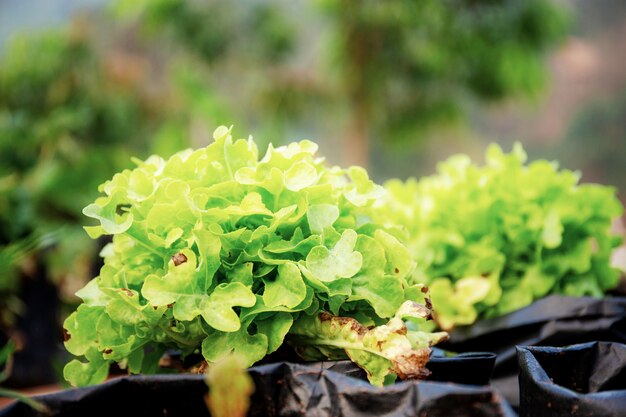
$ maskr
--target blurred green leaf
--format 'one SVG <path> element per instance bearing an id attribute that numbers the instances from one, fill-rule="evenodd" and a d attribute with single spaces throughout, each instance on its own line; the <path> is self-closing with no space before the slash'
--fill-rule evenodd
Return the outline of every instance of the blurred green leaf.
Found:
<path id="1" fill-rule="evenodd" d="M 209 388 L 209 393 L 205 399 L 208 408 L 212 416 L 219 417 L 246 417 L 250 404 L 250 398 L 254 390 L 254 384 L 252 379 L 246 371 L 245 362 L 235 355 L 229 355 L 211 366 L 206 375 L 206 382 Z"/>

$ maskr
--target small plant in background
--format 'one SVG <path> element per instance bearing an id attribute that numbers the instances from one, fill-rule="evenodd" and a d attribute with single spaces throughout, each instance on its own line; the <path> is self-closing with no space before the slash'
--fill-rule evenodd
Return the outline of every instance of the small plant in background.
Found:
<path id="1" fill-rule="evenodd" d="M 253 139 L 233 141 L 230 130 L 222 126 L 214 132 L 215 142 L 203 149 L 183 151 L 166 160 L 156 156 L 137 162 L 137 168 L 119 173 L 99 188 L 104 194 L 83 211 L 99 223 L 86 229 L 91 236 L 113 235 L 113 242 L 103 249 L 104 263 L 99 275 L 77 294 L 84 301 L 65 322 L 67 350 L 79 357 L 65 366 L 64 375 L 74 386 L 98 383 L 107 376 L 110 363 L 116 362 L 133 373 L 152 373 L 158 370 L 159 357 L 168 349 L 179 350 L 184 358 L 200 352 L 206 362 L 213 363 L 234 352 L 249 366 L 273 352 L 288 340 L 305 359 L 350 358 L 366 371 L 371 382 L 379 385 L 396 379 L 423 377 L 431 346 L 447 336 L 443 333 L 426 333 L 419 329 L 431 316 L 423 286 L 408 280 L 415 266 L 406 247 L 370 218 L 371 205 L 385 193 L 382 187 L 370 181 L 364 169 L 328 167 L 316 153 L 318 146 L 307 140 L 276 148 L 271 146 L 261 160 Z"/>
<path id="2" fill-rule="evenodd" d="M 9 340 L 4 346 L 0 346 L 0 384 L 6 381 L 9 377 L 11 373 L 13 360 L 13 355 L 17 348 L 16 344 L 13 340 Z M 0 387 L 0 397 L 11 398 L 26 404 L 35 410 L 45 415 L 49 415 L 49 411 L 46 406 L 28 396 L 16 391 L 11 390 Z"/>
<path id="3" fill-rule="evenodd" d="M 0 329 L 9 329 L 13 327 L 15 323 L 16 317 L 22 313 L 26 307 L 18 296 L 19 288 L 20 274 L 27 275 L 31 273 L 31 268 L 34 268 L 31 257 L 39 250 L 51 244 L 55 239 L 54 234 L 44 235 L 33 234 L 28 237 L 18 240 L 0 247 Z"/>
<path id="4" fill-rule="evenodd" d="M 390 181 L 385 185 L 389 192 L 380 207 L 378 221 L 390 220 L 404 227 L 400 232 L 417 261 L 416 280 L 428 283 L 437 312 L 437 321 L 442 328 L 449 329 L 456 325 L 468 325 L 479 319 L 498 316 L 523 307 L 542 297 L 552 294 L 600 297 L 618 284 L 620 272 L 611 266 L 611 254 L 623 238 L 611 231 L 612 221 L 624 213 L 612 187 L 579 183 L 580 174 L 558 168 L 557 163 L 539 160 L 526 164 L 526 154 L 518 143 L 510 154 L 505 154 L 496 144 L 488 147 L 485 166 L 475 165 L 467 156 L 457 155 L 439 165 L 437 174 L 420 180 Z"/>

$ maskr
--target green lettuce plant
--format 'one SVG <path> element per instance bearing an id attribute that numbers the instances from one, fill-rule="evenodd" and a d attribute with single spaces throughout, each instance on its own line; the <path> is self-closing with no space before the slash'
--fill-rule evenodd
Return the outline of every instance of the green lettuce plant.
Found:
<path id="1" fill-rule="evenodd" d="M 99 188 L 103 195 L 82 211 L 99 224 L 85 228 L 91 236 L 113 235 L 113 242 L 103 249 L 104 264 L 99 275 L 77 294 L 84 302 L 65 320 L 67 350 L 79 357 L 66 365 L 63 375 L 74 385 L 92 384 L 104 380 L 113 361 L 133 373 L 156 373 L 161 355 L 168 349 L 177 349 L 185 358 L 199 352 L 209 365 L 234 352 L 249 366 L 273 352 L 287 339 L 305 359 L 350 358 L 366 371 L 372 384 L 394 381 L 396 375 L 409 378 L 423 376 L 430 351 L 429 346 L 446 337 L 446 333 L 425 333 L 419 329 L 430 316 L 422 284 L 407 281 L 415 266 L 406 247 L 371 219 L 372 202 L 384 195 L 384 189 L 370 180 L 363 169 L 329 167 L 316 155 L 317 145 L 307 140 L 276 148 L 270 147 L 262 160 L 252 139 L 233 141 L 230 130 L 222 126 L 214 132 L 214 142 L 204 149 L 182 151 L 166 161 L 154 155 L 145 161 L 136 160 L 137 168 L 119 173 Z"/>
<path id="2" fill-rule="evenodd" d="M 428 283 L 436 310 L 437 323 L 445 330 L 457 325 L 468 325 L 479 319 L 501 315 L 523 307 L 537 299 L 551 294 L 600 296 L 617 285 L 620 272 L 611 266 L 611 253 L 623 239 L 610 231 L 612 220 L 621 215 L 623 209 L 612 187 L 579 183 L 580 173 L 558 169 L 557 163 L 541 160 L 526 164 L 526 154 L 520 144 L 516 144 L 512 152 L 506 155 L 496 144 L 487 149 L 485 166 L 474 165 L 468 156 L 458 155 L 439 165 L 437 174 L 420 180 L 410 179 L 405 182 L 394 180 L 387 182 L 388 195 L 379 205 L 376 218 L 381 222 L 391 221 L 404 227 L 395 233 L 406 242 L 417 261 L 415 280 Z"/>

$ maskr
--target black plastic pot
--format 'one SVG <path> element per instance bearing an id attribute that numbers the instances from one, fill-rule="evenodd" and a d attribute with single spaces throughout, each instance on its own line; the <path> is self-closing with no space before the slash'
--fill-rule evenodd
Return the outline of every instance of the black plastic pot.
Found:
<path id="1" fill-rule="evenodd" d="M 519 405 L 518 369 L 515 346 L 563 346 L 600 340 L 626 343 L 626 297 L 609 297 L 601 299 L 586 297 L 549 296 L 532 304 L 527 307 L 504 316 L 478 322 L 471 326 L 457 328 L 451 334 L 450 340 L 444 344 L 443 348 L 456 352 L 489 351 L 497 354 L 492 380 L 492 385 L 500 391 L 514 407 Z"/>
<path id="2" fill-rule="evenodd" d="M 326 416 L 439 416 L 512 417 L 516 415 L 505 400 L 488 386 L 465 385 L 428 381 L 403 382 L 382 388 L 374 387 L 364 380 L 347 375 L 358 375 L 358 371 L 347 361 L 304 364 L 277 363 L 253 367 L 249 371 L 255 383 L 256 390 L 251 401 L 249 416 L 303 416 L 307 415 Z M 52 411 L 52 415 L 62 417 L 127 415 L 150 416 L 209 416 L 202 398 L 207 391 L 202 375 L 161 375 L 157 376 L 135 376 L 116 379 L 97 386 L 70 390 L 37 398 Z M 0 412 L 0 417 L 24 417 L 42 415 L 22 404 L 14 404 Z M 449 363 L 459 362 L 458 358 Z"/>
<path id="3" fill-rule="evenodd" d="M 543 347 L 519 347 L 517 352 L 520 371 L 520 417 L 575 416 L 592 416 L 615 417 L 626 415 L 626 345 L 617 343 L 601 342 L 593 342 L 563 348 Z"/>

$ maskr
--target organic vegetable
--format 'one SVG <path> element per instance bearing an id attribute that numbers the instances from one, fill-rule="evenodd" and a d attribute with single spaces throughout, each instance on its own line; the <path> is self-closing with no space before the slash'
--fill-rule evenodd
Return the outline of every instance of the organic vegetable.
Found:
<path id="1" fill-rule="evenodd" d="M 527 155 L 518 143 L 510 154 L 506 154 L 495 144 L 486 151 L 486 165 L 477 167 L 466 155 L 454 156 L 438 167 L 438 174 L 418 181 L 411 179 L 404 183 L 393 179 L 385 185 L 389 191 L 376 217 L 381 221 L 391 220 L 404 226 L 405 239 L 417 261 L 416 281 L 428 283 L 437 312 L 437 320 L 442 328 L 449 329 L 457 324 L 470 324 L 478 319 L 501 315 L 528 305 L 535 299 L 554 293 L 576 296 L 600 296 L 617 285 L 620 272 L 610 265 L 612 250 L 621 243 L 621 237 L 611 232 L 611 222 L 622 213 L 623 209 L 611 187 L 590 184 L 578 185 L 580 173 L 558 169 L 557 163 L 540 160 L 525 165 Z"/>
<path id="2" fill-rule="evenodd" d="M 77 293 L 85 302 L 65 321 L 67 350 L 83 359 L 70 361 L 63 374 L 75 386 L 97 383 L 106 377 L 110 363 L 117 362 L 132 373 L 156 371 L 160 355 L 169 348 L 178 349 L 184 357 L 199 351 L 210 364 L 234 352 L 249 366 L 280 347 L 286 338 L 297 345 L 307 359 L 350 357 L 369 374 L 371 382 L 379 384 L 396 376 L 421 376 L 430 346 L 445 337 L 445 333 L 424 333 L 418 329 L 430 316 L 430 310 L 417 303 L 424 302 L 423 285 L 406 281 L 415 266 L 405 246 L 370 219 L 371 204 L 385 192 L 382 187 L 373 183 L 362 168 L 328 168 L 316 154 L 317 145 L 307 140 L 277 148 L 270 147 L 261 161 L 253 139 L 233 141 L 230 130 L 223 126 L 214 131 L 215 142 L 203 149 L 182 151 L 166 161 L 154 155 L 144 162 L 137 160 L 137 168 L 119 173 L 99 188 L 105 194 L 84 209 L 84 214 L 99 221 L 98 225 L 85 228 L 92 237 L 113 234 L 113 242 L 103 250 L 104 264 L 99 276 Z"/>

